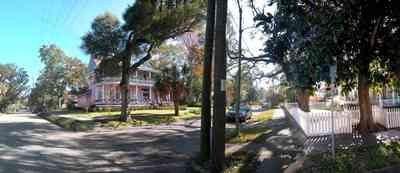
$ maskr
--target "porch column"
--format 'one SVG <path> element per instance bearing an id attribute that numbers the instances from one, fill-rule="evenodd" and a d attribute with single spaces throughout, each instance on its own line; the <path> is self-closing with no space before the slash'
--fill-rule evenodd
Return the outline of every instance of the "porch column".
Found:
<path id="1" fill-rule="evenodd" d="M 151 80 L 152 73 L 150 71 L 149 74 L 149 80 Z"/>
<path id="2" fill-rule="evenodd" d="M 136 84 L 135 89 L 135 93 L 136 101 L 138 102 L 139 101 L 138 96 L 138 86 Z"/>
<path id="3" fill-rule="evenodd" d="M 114 86 L 112 86 L 111 85 L 110 90 L 111 104 L 114 104 L 114 99 L 115 101 L 114 96 Z"/>
<path id="4" fill-rule="evenodd" d="M 395 101 L 396 97 L 395 96 L 395 92 L 393 88 L 392 91 L 392 101 L 393 105 L 395 105 Z"/>
<path id="5" fill-rule="evenodd" d="M 102 85 L 102 97 L 101 100 L 103 104 L 105 101 L 105 87 L 103 83 Z"/>
<path id="6" fill-rule="evenodd" d="M 149 99 L 151 103 L 152 100 L 152 87 L 149 87 Z"/>

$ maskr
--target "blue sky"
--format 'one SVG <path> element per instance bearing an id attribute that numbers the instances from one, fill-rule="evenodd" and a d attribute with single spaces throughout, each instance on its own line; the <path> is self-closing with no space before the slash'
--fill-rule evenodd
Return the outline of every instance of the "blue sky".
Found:
<path id="1" fill-rule="evenodd" d="M 108 11 L 120 17 L 129 4 L 133 4 L 134 0 L 14 0 L 12 1 L 3 2 L 0 6 L 0 63 L 12 63 L 24 68 L 29 74 L 32 79 L 36 78 L 43 67 L 38 56 L 38 51 L 42 44 L 55 44 L 62 48 L 67 55 L 77 57 L 87 64 L 89 57 L 83 53 L 79 47 L 81 43 L 81 36 L 90 29 L 90 24 L 96 16 Z"/>

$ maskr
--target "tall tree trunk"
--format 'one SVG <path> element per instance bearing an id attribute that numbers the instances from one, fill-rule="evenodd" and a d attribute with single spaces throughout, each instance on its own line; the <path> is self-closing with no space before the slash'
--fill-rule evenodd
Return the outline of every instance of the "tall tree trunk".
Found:
<path id="1" fill-rule="evenodd" d="M 129 77 L 129 70 L 131 59 L 131 58 L 129 55 L 128 57 L 124 57 L 122 66 L 122 76 L 120 84 L 121 94 L 122 94 L 121 111 L 121 115 L 120 120 L 125 122 L 129 120 L 128 107 L 129 102 L 128 95 Z"/>
<path id="2" fill-rule="evenodd" d="M 310 112 L 309 101 L 310 96 L 310 92 L 309 89 L 301 88 L 300 88 L 296 90 L 296 100 L 298 104 L 300 109 L 305 112 Z"/>
<path id="3" fill-rule="evenodd" d="M 215 0 L 208 0 L 207 20 L 206 33 L 206 37 L 204 57 L 203 70 L 202 96 L 201 120 L 201 135 L 200 154 L 200 158 L 204 161 L 209 160 L 210 158 L 211 141 L 210 140 L 211 118 L 211 98 L 210 100 L 211 92 L 211 82 L 212 66 L 214 39 L 214 34 L 215 12 Z"/>
<path id="4" fill-rule="evenodd" d="M 239 40 L 238 50 L 239 54 L 238 59 L 238 67 L 236 89 L 236 105 L 235 110 L 236 132 L 236 136 L 239 136 L 240 134 L 240 108 L 241 94 L 240 89 L 241 91 L 241 71 L 242 73 L 241 67 L 242 49 L 242 37 L 243 31 L 242 27 L 243 13 L 240 2 L 240 0 L 237 0 L 237 4 L 239 9 L 239 37 L 238 42 Z"/>
<path id="5" fill-rule="evenodd" d="M 180 105 L 179 101 L 178 92 L 179 92 L 175 86 L 173 89 L 173 90 L 172 94 L 174 107 L 174 114 L 176 117 L 179 116 L 179 103 Z"/>
<path id="6" fill-rule="evenodd" d="M 211 172 L 216 173 L 223 172 L 224 168 L 225 158 L 225 126 L 226 92 L 226 61 L 227 63 L 226 54 L 226 33 L 227 11 L 227 0 L 218 0 L 217 2 L 215 36 L 215 49 L 214 72 L 214 91 L 213 114 L 213 129 L 212 142 L 213 142 L 211 155 L 212 161 Z"/>
<path id="7" fill-rule="evenodd" d="M 373 120 L 372 113 L 372 108 L 370 103 L 369 92 L 368 71 L 368 69 L 361 69 L 359 73 L 358 89 L 358 93 L 360 110 L 360 122 L 358 128 L 359 131 L 363 134 L 367 134 L 371 132 L 377 131 L 377 127 Z"/>

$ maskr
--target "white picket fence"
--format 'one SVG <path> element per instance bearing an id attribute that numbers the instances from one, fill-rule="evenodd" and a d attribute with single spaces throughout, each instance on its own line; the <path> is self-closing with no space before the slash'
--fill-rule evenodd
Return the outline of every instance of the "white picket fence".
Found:
<path id="1" fill-rule="evenodd" d="M 388 108 L 386 109 L 385 110 L 385 127 L 388 128 L 396 128 L 400 127 L 400 108 Z"/>
<path id="2" fill-rule="evenodd" d="M 353 127 L 360 122 L 360 112 L 358 108 L 347 108 L 343 111 L 338 111 L 332 112 L 328 111 L 308 112 L 304 112 L 296 106 L 290 106 L 292 107 L 287 107 L 289 112 L 307 136 L 323 136 L 328 135 L 332 133 L 332 115 L 333 113 L 334 127 L 334 134 L 349 134 L 353 133 Z M 373 106 L 372 110 L 373 114 L 373 118 L 375 122 L 380 124 L 388 128 L 396 128 L 400 127 L 400 108 L 382 108 L 378 106 Z"/>

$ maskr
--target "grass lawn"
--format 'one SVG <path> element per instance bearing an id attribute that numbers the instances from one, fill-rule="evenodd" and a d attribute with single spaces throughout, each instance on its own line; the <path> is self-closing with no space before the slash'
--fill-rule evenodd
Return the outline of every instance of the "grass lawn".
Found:
<path id="1" fill-rule="evenodd" d="M 235 131 L 237 130 L 233 129 L 226 129 L 226 143 L 235 144 L 240 144 L 250 142 L 260 142 L 264 141 L 264 139 L 259 137 L 265 134 L 269 133 L 272 131 L 269 127 L 265 126 L 255 126 L 253 127 L 245 128 L 241 129 L 240 134 L 239 136 L 236 136 Z"/>
<path id="2" fill-rule="evenodd" d="M 45 119 L 65 129 L 73 131 L 85 131 L 93 129 L 95 125 L 95 123 L 90 121 L 81 121 L 76 119 L 64 117 L 65 116 L 49 115 L 47 116 L 41 116 Z"/>
<path id="3" fill-rule="evenodd" d="M 195 119 L 200 117 L 200 107 L 183 107 L 180 111 L 180 115 L 175 118 L 173 109 L 156 109 L 138 110 L 134 110 L 130 111 L 130 113 L 132 120 L 128 122 L 110 121 L 106 123 L 102 123 L 101 126 L 106 127 L 111 127 L 115 128 L 117 127 L 132 126 L 155 125 L 162 124 L 170 122 L 175 122 L 187 120 Z M 76 123 L 80 123 L 87 124 L 87 122 L 93 121 L 95 119 L 101 117 L 113 117 L 118 118 L 120 111 L 89 112 L 60 112 L 58 116 L 50 116 L 45 118 L 63 127 L 68 129 L 72 129 L 76 130 Z"/>
<path id="4" fill-rule="evenodd" d="M 252 122 L 262 122 L 267 121 L 271 119 L 272 119 L 274 111 L 276 110 L 274 109 L 269 109 L 271 110 L 264 111 L 257 114 L 253 116 L 251 120 L 249 121 Z"/>
<path id="5" fill-rule="evenodd" d="M 260 124 L 262 125 L 252 125 L 246 126 L 242 128 L 239 136 L 235 136 L 235 128 L 231 129 L 226 129 L 226 142 L 229 143 L 234 144 L 238 144 L 245 143 L 253 141 L 254 142 L 263 141 L 263 139 L 259 137 L 267 133 L 271 132 L 271 129 L 267 126 Z M 249 120 L 250 124 L 255 123 L 262 123 L 272 119 L 272 116 L 275 110 L 273 109 L 271 110 L 265 111 L 257 114 L 253 116 L 251 120 Z"/>

